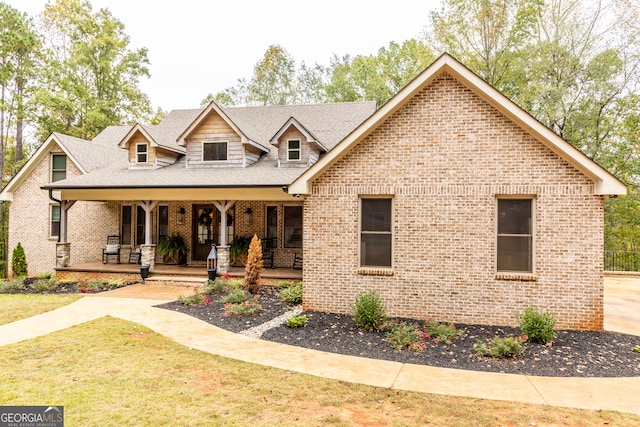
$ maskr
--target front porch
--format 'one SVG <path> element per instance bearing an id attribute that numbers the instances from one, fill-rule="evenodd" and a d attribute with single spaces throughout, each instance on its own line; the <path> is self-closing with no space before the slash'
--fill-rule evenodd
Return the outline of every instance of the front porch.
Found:
<path id="1" fill-rule="evenodd" d="M 125 282 L 142 282 L 140 271 L 140 265 L 134 264 L 104 264 L 100 262 L 77 263 L 66 267 L 56 267 L 56 279 L 61 280 L 93 280 L 98 281 L 121 280 Z M 163 264 L 155 264 L 151 269 L 145 283 L 188 286 L 205 285 L 209 279 L 205 263 L 196 263 L 182 266 Z M 280 281 L 302 281 L 302 270 L 290 268 L 277 268 L 265 268 L 262 274 L 263 284 L 268 285 L 273 285 Z M 233 278 L 242 278 L 244 274 L 244 267 L 235 267 L 231 266 L 228 272 Z"/>

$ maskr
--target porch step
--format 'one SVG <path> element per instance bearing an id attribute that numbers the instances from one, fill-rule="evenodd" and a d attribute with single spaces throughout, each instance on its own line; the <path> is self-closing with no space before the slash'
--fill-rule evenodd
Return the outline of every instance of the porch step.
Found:
<path id="1" fill-rule="evenodd" d="M 145 284 L 157 285 L 178 286 L 190 287 L 199 286 L 205 286 L 208 282 L 208 278 L 206 277 L 173 276 L 167 275 L 153 275 L 145 279 Z"/>

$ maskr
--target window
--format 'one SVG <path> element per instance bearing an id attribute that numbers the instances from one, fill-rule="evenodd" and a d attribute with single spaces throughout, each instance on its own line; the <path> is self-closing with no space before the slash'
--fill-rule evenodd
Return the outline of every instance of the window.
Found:
<path id="1" fill-rule="evenodd" d="M 52 157 L 52 172 L 51 181 L 54 182 L 66 179 L 66 164 L 67 156 L 62 154 L 54 154 Z"/>
<path id="2" fill-rule="evenodd" d="M 392 199 L 388 198 L 361 198 L 361 222 L 360 245 L 360 265 L 363 267 L 391 267 L 392 253 Z"/>
<path id="3" fill-rule="evenodd" d="M 145 244 L 145 223 L 146 213 L 144 209 L 140 206 L 137 207 L 136 226 L 136 245 Z"/>
<path id="4" fill-rule="evenodd" d="M 284 206 L 284 214 L 283 218 L 284 222 L 284 248 L 302 248 L 302 206 Z"/>
<path id="5" fill-rule="evenodd" d="M 169 206 L 158 206 L 158 241 L 168 238 L 169 218 Z"/>
<path id="6" fill-rule="evenodd" d="M 271 239 L 277 239 L 278 229 L 278 206 L 266 206 L 266 213 L 265 217 L 266 219 L 266 238 Z"/>
<path id="7" fill-rule="evenodd" d="M 203 161 L 227 161 L 227 142 L 203 142 Z"/>
<path id="8" fill-rule="evenodd" d="M 497 242 L 497 271 L 502 272 L 533 272 L 533 232 L 532 225 L 533 199 L 498 199 Z"/>
<path id="9" fill-rule="evenodd" d="M 128 205 L 123 205 L 121 212 L 121 244 L 126 245 L 131 245 L 131 237 L 132 215 L 132 207 Z"/>
<path id="10" fill-rule="evenodd" d="M 60 223 L 61 209 L 60 205 L 51 205 L 51 211 L 50 218 L 51 216 L 50 235 L 52 237 L 58 237 L 60 233 Z"/>
<path id="11" fill-rule="evenodd" d="M 137 163 L 147 163 L 148 161 L 148 145 L 146 144 L 136 144 Z"/>
<path id="12" fill-rule="evenodd" d="M 301 159 L 301 151 L 300 140 L 289 140 L 287 144 L 287 160 L 292 161 L 297 161 Z"/>

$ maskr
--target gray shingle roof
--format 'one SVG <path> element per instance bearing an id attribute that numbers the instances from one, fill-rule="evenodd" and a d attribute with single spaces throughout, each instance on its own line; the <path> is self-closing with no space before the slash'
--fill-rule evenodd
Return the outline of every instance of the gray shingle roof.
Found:
<path id="1" fill-rule="evenodd" d="M 287 185 L 297 178 L 307 168 L 277 168 L 277 149 L 273 149 L 254 164 L 247 167 L 232 166 L 225 168 L 187 169 L 184 155 L 173 165 L 157 169 L 128 169 L 127 151 L 116 147 L 132 127 L 128 126 L 114 126 L 107 128 L 90 143 L 76 138 L 59 136 L 69 142 L 69 148 L 89 173 L 46 185 L 45 188 L 59 189 L 66 188 L 129 188 L 224 187 L 279 186 Z M 222 109 L 246 136 L 266 147 L 272 146 L 269 141 L 289 118 L 293 117 L 310 131 L 326 148 L 332 148 L 375 111 L 375 102 L 354 102 L 329 104 L 255 107 L 226 107 Z M 202 109 L 174 110 L 158 125 L 143 126 L 160 145 L 175 147 L 184 152 L 184 148 L 177 145 L 176 140 L 200 113 Z"/>

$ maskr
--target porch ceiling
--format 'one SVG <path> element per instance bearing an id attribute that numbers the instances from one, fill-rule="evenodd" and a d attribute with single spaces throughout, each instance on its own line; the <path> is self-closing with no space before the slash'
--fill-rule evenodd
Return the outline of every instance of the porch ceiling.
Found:
<path id="1" fill-rule="evenodd" d="M 281 186 L 276 187 L 244 187 L 210 188 L 185 187 L 179 188 L 111 188 L 77 189 L 62 189 L 59 196 L 60 200 L 78 200 L 97 201 L 120 200 L 147 200 L 170 201 L 203 200 L 254 200 L 277 201 L 289 201 L 298 200 L 294 196 L 284 192 Z"/>

